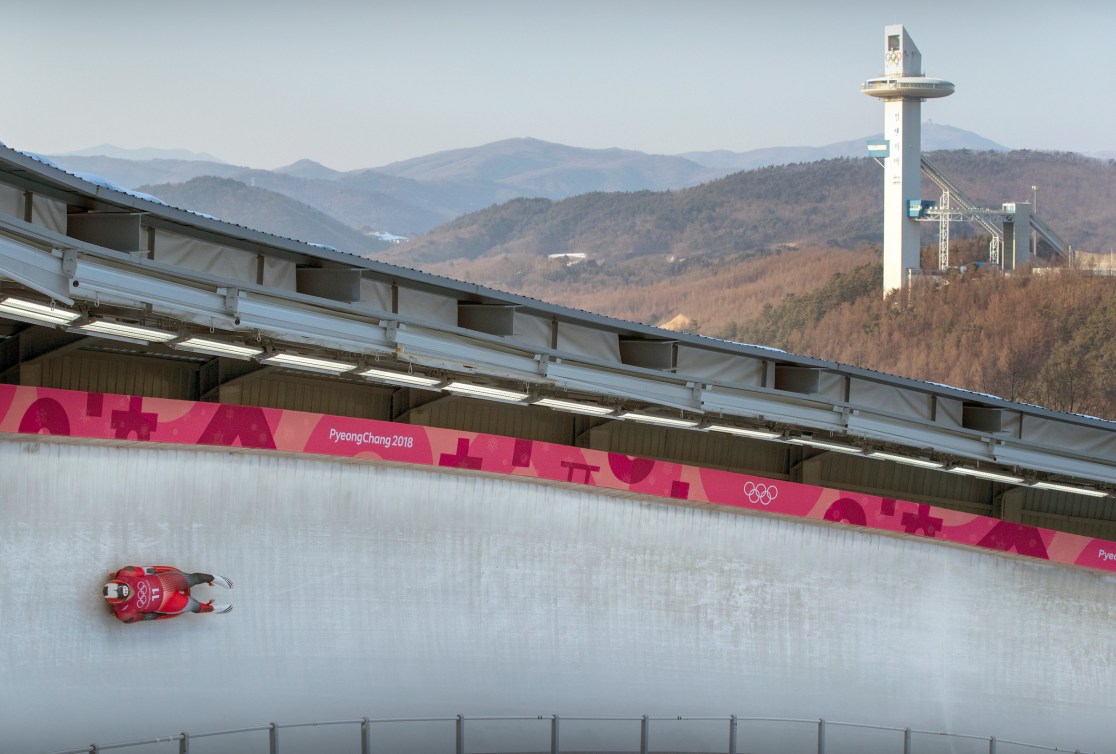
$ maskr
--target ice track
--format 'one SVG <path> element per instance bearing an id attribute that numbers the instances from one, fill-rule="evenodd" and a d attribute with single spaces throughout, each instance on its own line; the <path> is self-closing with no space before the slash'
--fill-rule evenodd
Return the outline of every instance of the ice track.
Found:
<path id="1" fill-rule="evenodd" d="M 1111 751 L 1116 690 L 1116 579 L 1088 572 L 856 530 L 681 507 L 508 478 L 259 453 L 47 441 L 24 437 L 0 440 L 0 609 L 4 639 L 0 646 L 0 752 L 30 752 L 279 721 L 427 715 L 763 715 L 848 720 L 1009 738 L 1054 746 Z M 123 626 L 109 615 L 98 592 L 108 573 L 125 564 L 164 564 L 230 576 L 235 590 L 197 589 L 234 602 L 233 613 Z"/>

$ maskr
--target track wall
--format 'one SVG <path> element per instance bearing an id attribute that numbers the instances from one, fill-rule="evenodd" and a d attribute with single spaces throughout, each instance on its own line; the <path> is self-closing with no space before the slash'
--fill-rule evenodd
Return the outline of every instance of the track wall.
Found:
<path id="1" fill-rule="evenodd" d="M 0 515 L 4 523 L 0 603 L 5 639 L 0 646 L 0 751 L 25 752 L 286 720 L 500 714 L 740 715 L 824 718 L 990 735 L 1065 747 L 1109 751 L 1116 686 L 1116 579 L 1095 572 L 839 526 L 693 508 L 510 477 L 267 453 L 9 436 L 0 442 Z M 160 563 L 229 575 L 237 584 L 232 592 L 202 587 L 203 597 L 233 598 L 233 613 L 123 626 L 109 615 L 98 591 L 108 573 L 124 565 Z"/>

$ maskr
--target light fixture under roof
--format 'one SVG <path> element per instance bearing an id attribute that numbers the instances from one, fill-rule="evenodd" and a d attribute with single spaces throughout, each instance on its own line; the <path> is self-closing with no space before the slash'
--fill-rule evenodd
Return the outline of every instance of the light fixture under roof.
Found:
<path id="1" fill-rule="evenodd" d="M 423 388 L 431 388 L 440 383 L 440 379 L 419 375 L 376 368 L 370 368 L 358 373 L 365 378 L 393 384 Z"/>
<path id="2" fill-rule="evenodd" d="M 212 355 L 225 356 L 233 358 L 248 359 L 263 353 L 263 348 L 242 345 L 196 337 L 192 337 L 173 344 L 174 348 Z"/>
<path id="3" fill-rule="evenodd" d="M 491 400 L 510 402 L 520 402 L 526 399 L 529 394 L 525 392 L 455 381 L 444 386 L 444 390 L 454 393 Z"/>
<path id="4" fill-rule="evenodd" d="M 356 369 L 358 365 L 354 363 L 288 353 L 276 353 L 260 360 L 260 362 L 272 365 L 289 367 L 303 370 L 336 375 Z"/>
<path id="5" fill-rule="evenodd" d="M 1054 482 L 1044 481 L 1033 482 L 1032 487 L 1040 489 L 1078 494 L 1095 497 L 1107 497 L 1109 492 L 1089 487 L 1084 487 Z"/>
<path id="6" fill-rule="evenodd" d="M 53 305 L 47 305 L 11 296 L 0 299 L 0 314 L 22 321 L 55 325 L 61 325 L 70 324 L 81 316 L 80 312 L 59 308 Z"/>
<path id="7" fill-rule="evenodd" d="M 893 461 L 899 463 L 923 468 L 940 469 L 944 468 L 945 464 L 941 462 L 918 457 L 905 456 L 900 454 L 881 451 L 875 451 L 868 453 L 869 457 L 879 460 Z"/>
<path id="8" fill-rule="evenodd" d="M 613 413 L 613 409 L 609 407 L 596 404 L 583 403 L 552 398 L 542 398 L 532 405 L 545 407 L 566 412 L 588 415 L 601 416 Z"/>
<path id="9" fill-rule="evenodd" d="M 110 338 L 142 343 L 155 342 L 166 342 L 178 337 L 177 333 L 137 325 L 133 325 L 107 319 L 96 319 L 78 326 L 78 330 Z"/>
<path id="10" fill-rule="evenodd" d="M 737 426 L 714 424 L 710 424 L 705 427 L 706 430 L 738 436 L 759 439 L 774 439 L 782 437 L 782 433 L 775 431 L 766 429 L 735 427 Z"/>
<path id="11" fill-rule="evenodd" d="M 829 441 L 803 437 L 789 437 L 786 441 L 790 443 L 832 451 L 850 454 L 861 454 L 861 449 L 854 446 Z"/>
<path id="12" fill-rule="evenodd" d="M 949 472 L 972 477 L 1011 484 L 1021 484 L 1026 480 L 1022 477 L 1002 472 L 996 472 L 960 466 L 947 468 Z"/>
<path id="13" fill-rule="evenodd" d="M 618 415 L 618 418 L 630 420 L 659 426 L 681 428 L 693 428 L 698 426 L 699 422 L 695 420 L 681 418 L 667 417 L 657 415 L 634 412 L 626 412 Z"/>

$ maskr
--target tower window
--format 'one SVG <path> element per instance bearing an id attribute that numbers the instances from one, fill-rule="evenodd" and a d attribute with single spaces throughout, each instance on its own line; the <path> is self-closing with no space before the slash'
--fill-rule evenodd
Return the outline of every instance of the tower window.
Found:
<path id="1" fill-rule="evenodd" d="M 889 35 L 887 41 L 887 47 L 888 51 L 900 51 L 900 39 L 899 35 Z"/>

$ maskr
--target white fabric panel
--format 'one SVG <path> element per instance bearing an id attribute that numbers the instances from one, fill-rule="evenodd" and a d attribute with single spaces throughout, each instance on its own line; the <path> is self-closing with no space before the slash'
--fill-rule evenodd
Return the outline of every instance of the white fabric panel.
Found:
<path id="1" fill-rule="evenodd" d="M 941 397 L 936 399 L 936 415 L 935 420 L 937 424 L 949 427 L 962 427 L 963 409 L 963 402 L 959 400 Z"/>
<path id="2" fill-rule="evenodd" d="M 932 398 L 929 394 L 896 386 L 891 386 L 853 378 L 850 387 L 850 403 L 856 406 L 870 407 L 880 411 L 905 416 L 912 415 L 924 420 L 930 420 L 931 414 Z"/>
<path id="3" fill-rule="evenodd" d="M 1055 448 L 1072 448 L 1076 451 L 1090 454 L 1098 458 L 1112 459 L 1116 457 L 1116 436 L 1111 432 L 1066 424 L 1055 421 L 1027 416 L 1023 421 L 1023 440 Z"/>
<path id="4" fill-rule="evenodd" d="M 401 317 L 413 319 L 434 324 L 448 325 L 456 327 L 458 322 L 457 309 L 457 299 L 415 289 L 398 286 L 398 312 Z"/>
<path id="5" fill-rule="evenodd" d="M 65 234 L 67 229 L 67 208 L 65 203 L 36 194 L 32 201 L 32 223 L 36 224 L 58 233 Z"/>
<path id="6" fill-rule="evenodd" d="M 620 363 L 619 336 L 611 332 L 571 324 L 559 321 L 557 335 L 557 346 L 558 350 L 584 355 L 600 361 Z"/>
<path id="7" fill-rule="evenodd" d="M 23 191 L 17 188 L 4 184 L 0 184 L 0 213 L 7 214 L 22 220 L 23 218 Z"/>
<path id="8" fill-rule="evenodd" d="M 5 635 L 0 645 L 0 720 L 4 752 L 49 751 L 100 743 L 281 722 L 456 715 L 744 715 L 836 720 L 981 734 L 1083 750 L 1111 751 L 1111 710 L 1116 680 L 1106 661 L 1116 655 L 1116 582 L 1093 573 L 859 530 L 676 506 L 509 478 L 245 452 L 20 440 L 0 441 L 0 477 L 6 480 L 0 590 Z M 233 613 L 124 626 L 110 617 L 99 593 L 107 574 L 124 565 L 165 564 L 230 576 L 236 588 L 198 587 L 198 597 L 233 602 Z M 266 751 L 263 737 L 205 740 L 205 752 Z M 760 746 L 750 738 L 746 750 L 776 754 L 813 750 L 797 741 Z M 724 751 L 723 740 L 670 751 Z M 615 744 L 580 747 L 592 751 L 636 750 Z M 487 743 L 477 751 L 533 751 Z M 279 750 L 334 751 L 309 743 Z M 435 751 L 417 746 L 380 749 L 376 751 Z M 842 751 L 885 750 L 849 743 Z"/>
<path id="9" fill-rule="evenodd" d="M 268 288 L 293 291 L 297 290 L 296 265 L 293 261 L 279 259 L 264 255 L 264 261 L 262 285 Z"/>
<path id="10" fill-rule="evenodd" d="M 363 278 L 360 282 L 360 304 L 369 307 L 386 312 L 392 312 L 392 287 L 389 283 Z"/>
<path id="11" fill-rule="evenodd" d="M 843 401 L 845 396 L 845 377 L 838 373 L 822 370 L 819 375 L 819 393 L 829 398 L 834 401 Z"/>
<path id="12" fill-rule="evenodd" d="M 1018 438 L 1020 433 L 1021 415 L 1017 412 L 1005 410 L 1001 412 L 1001 429 L 1000 433 L 1008 436 L 1012 438 Z"/>
<path id="13" fill-rule="evenodd" d="M 242 281 L 254 285 L 257 279 L 257 255 L 252 253 L 189 238 L 157 229 L 155 238 L 154 259 L 161 262 L 207 273 L 213 275 Z"/>
<path id="14" fill-rule="evenodd" d="M 691 376 L 701 380 L 735 386 L 758 386 L 762 384 L 764 365 L 762 360 L 739 355 L 726 354 L 714 351 L 708 351 L 679 344 L 676 357 L 677 373 L 683 376 Z"/>
<path id="15" fill-rule="evenodd" d="M 529 315 L 516 311 L 513 326 L 513 337 L 516 341 L 520 341 L 537 347 L 550 348 L 552 344 L 552 329 L 553 325 L 551 320 Z"/>

